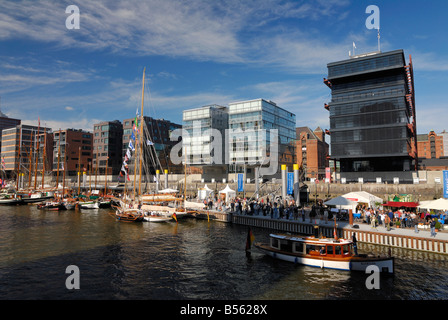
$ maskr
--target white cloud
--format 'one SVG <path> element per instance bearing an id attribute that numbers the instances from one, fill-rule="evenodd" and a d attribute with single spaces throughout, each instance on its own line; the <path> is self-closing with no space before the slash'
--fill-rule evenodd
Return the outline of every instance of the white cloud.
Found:
<path id="1" fill-rule="evenodd" d="M 312 3 L 305 1 L 286 2 L 279 0 L 230 0 L 226 2 L 202 0 L 191 1 L 161 0 L 152 0 L 148 1 L 132 0 L 119 2 L 101 1 L 71 1 L 80 8 L 80 30 L 67 30 L 65 26 L 66 15 L 64 2 L 32 1 L 4 1 L 0 3 L 0 40 L 20 38 L 42 41 L 66 48 L 83 48 L 93 50 L 109 50 L 120 53 L 139 55 L 160 55 L 200 60 L 209 60 L 221 62 L 251 62 L 253 52 L 260 40 L 273 40 L 264 36 L 268 24 L 285 19 L 314 19 L 335 14 L 335 8 L 346 6 L 347 2 L 323 1 L 318 0 Z M 284 39 L 279 38 L 274 48 L 283 49 Z M 298 57 L 279 50 L 278 56 L 286 54 L 285 59 Z M 302 48 L 297 45 L 294 49 L 302 54 L 306 44 Z M 248 33 L 258 35 L 252 39 L 247 37 Z"/>
<path id="2" fill-rule="evenodd" d="M 47 120 L 41 118 L 40 126 L 45 126 L 52 129 L 54 132 L 60 129 L 62 130 L 71 128 L 76 129 L 80 129 L 91 132 L 93 131 L 94 124 L 104 121 L 104 119 L 99 119 L 81 118 L 65 120 Z M 38 126 L 38 119 L 33 119 L 26 118 L 21 120 L 23 124 Z"/>

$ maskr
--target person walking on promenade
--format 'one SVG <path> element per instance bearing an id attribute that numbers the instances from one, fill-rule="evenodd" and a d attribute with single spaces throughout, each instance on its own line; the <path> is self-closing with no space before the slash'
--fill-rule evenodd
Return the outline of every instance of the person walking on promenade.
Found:
<path id="1" fill-rule="evenodd" d="M 390 215 L 385 215 L 384 220 L 385 226 L 387 229 L 387 231 L 390 231 L 390 224 L 391 220 L 389 216 Z"/>
<path id="2" fill-rule="evenodd" d="M 372 228 L 376 229 L 376 217 L 374 213 L 372 213 L 371 216 L 371 224 Z"/>
<path id="3" fill-rule="evenodd" d="M 430 228 L 431 232 L 430 236 L 432 237 L 433 235 L 435 238 L 436 234 L 435 229 L 436 222 L 434 218 L 432 218 L 430 224 Z"/>
<path id="4" fill-rule="evenodd" d="M 278 219 L 279 217 L 279 212 L 276 201 L 274 204 L 273 213 L 274 219 Z"/>

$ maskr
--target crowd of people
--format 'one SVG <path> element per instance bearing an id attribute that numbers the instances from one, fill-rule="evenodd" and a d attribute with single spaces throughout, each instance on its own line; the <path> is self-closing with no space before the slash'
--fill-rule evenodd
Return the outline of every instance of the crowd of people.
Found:
<path id="1" fill-rule="evenodd" d="M 432 236 L 436 228 L 440 229 L 445 222 L 445 220 L 447 213 L 438 213 L 423 211 L 421 212 L 405 210 L 376 210 L 369 208 L 357 208 L 357 213 L 360 214 L 360 220 L 372 226 L 372 228 L 376 228 L 379 226 L 383 226 L 389 231 L 391 227 L 400 228 L 413 228 L 417 231 L 418 225 L 426 225 L 431 228 Z"/>
<path id="2" fill-rule="evenodd" d="M 204 200 L 205 207 L 210 210 L 223 211 L 227 211 L 239 215 L 261 216 L 268 217 L 272 219 L 283 219 L 308 221 L 307 218 L 311 222 L 317 219 L 332 219 L 332 214 L 321 205 L 315 205 L 308 207 L 297 205 L 293 199 L 288 199 L 282 200 L 281 197 L 271 198 L 269 196 L 257 200 L 237 197 L 232 199 L 227 203 L 219 198 L 209 198 Z M 343 220 L 343 214 L 338 214 L 338 220 Z"/>
<path id="3" fill-rule="evenodd" d="M 336 218 L 339 221 L 349 221 L 349 213 L 345 210 L 333 210 L 321 204 L 313 205 L 309 207 L 298 205 L 291 199 L 282 200 L 281 197 L 271 198 L 267 197 L 257 200 L 237 197 L 232 199 L 227 203 L 219 198 L 209 198 L 203 201 L 208 210 L 227 211 L 239 215 L 246 215 L 270 217 L 272 219 L 280 219 L 297 220 L 313 222 L 317 220 L 328 222 Z M 435 214 L 432 212 L 420 212 L 408 210 L 374 209 L 363 206 L 358 206 L 355 211 L 355 221 L 359 223 L 365 223 L 375 228 L 381 226 L 389 230 L 392 228 L 414 228 L 418 233 L 417 226 L 423 224 L 429 226 L 433 235 L 435 236 L 434 230 L 444 224 L 448 212 L 439 214 Z"/>

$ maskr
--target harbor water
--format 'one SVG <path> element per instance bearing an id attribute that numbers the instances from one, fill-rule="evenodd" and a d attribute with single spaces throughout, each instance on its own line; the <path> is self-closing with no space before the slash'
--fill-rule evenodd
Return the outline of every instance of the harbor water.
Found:
<path id="1" fill-rule="evenodd" d="M 179 223 L 128 223 L 118 222 L 109 213 L 110 209 L 76 210 L 55 212 L 38 210 L 35 205 L 22 206 L 0 206 L 0 300 L 70 300 L 74 299 L 93 300 L 261 300 L 349 300 L 353 299 L 370 300 L 378 299 L 397 300 L 448 299 L 448 257 L 444 255 L 397 249 L 391 250 L 395 258 L 395 276 L 380 276 L 380 289 L 370 289 L 366 287 L 367 274 L 308 267 L 275 260 L 253 250 L 248 258 L 245 252 L 247 227 L 215 221 L 199 220 L 192 218 L 179 219 Z M 68 289 L 65 283 L 72 273 L 66 271 L 68 266 L 76 266 L 79 270 L 79 289 Z M 270 230 L 252 228 L 256 241 L 267 242 Z M 372 245 L 359 247 L 361 252 L 384 252 L 388 248 Z"/>

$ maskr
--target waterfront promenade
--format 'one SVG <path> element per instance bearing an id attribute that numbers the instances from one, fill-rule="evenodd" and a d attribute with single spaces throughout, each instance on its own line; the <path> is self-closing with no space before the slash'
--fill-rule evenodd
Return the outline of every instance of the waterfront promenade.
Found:
<path id="1" fill-rule="evenodd" d="M 362 243 L 381 245 L 391 247 L 409 249 L 444 254 L 448 254 L 448 230 L 439 230 L 433 238 L 429 228 L 417 228 L 418 232 L 417 234 L 414 228 L 401 228 L 391 227 L 389 232 L 383 224 L 374 228 L 369 224 L 354 220 L 353 225 L 346 221 L 336 221 L 337 236 L 341 238 L 351 238 L 353 233 L 356 233 L 357 240 Z M 210 210 L 200 210 L 194 215 L 198 218 L 203 219 L 217 220 L 223 222 L 262 228 L 274 230 L 272 232 L 287 232 L 299 234 L 311 235 L 315 234 L 317 228 L 318 234 L 327 237 L 333 237 L 334 231 L 334 220 L 330 220 L 326 222 L 322 219 L 310 219 L 307 214 L 304 220 L 300 217 L 297 219 L 276 219 L 269 216 L 257 215 L 246 215 L 220 211 Z"/>

